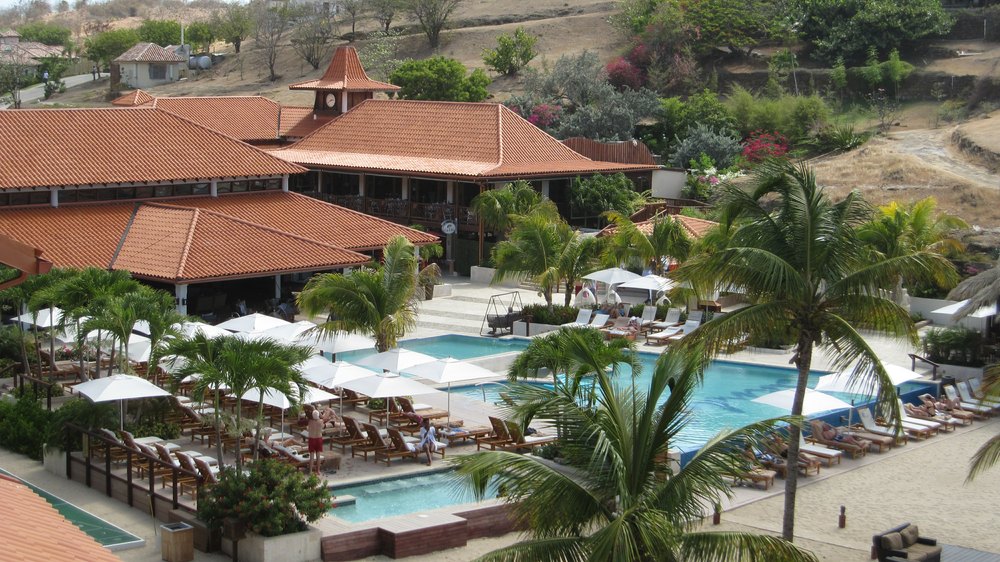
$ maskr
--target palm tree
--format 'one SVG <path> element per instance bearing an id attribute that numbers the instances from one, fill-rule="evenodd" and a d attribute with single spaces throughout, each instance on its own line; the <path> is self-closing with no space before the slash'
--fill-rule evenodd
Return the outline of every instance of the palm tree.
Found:
<path id="1" fill-rule="evenodd" d="M 604 243 L 603 239 L 593 236 L 584 236 L 576 233 L 561 250 L 557 264 L 558 275 L 562 278 L 565 284 L 564 306 L 570 306 L 576 281 L 583 278 L 583 276 L 594 271 L 599 260 Z"/>
<path id="2" fill-rule="evenodd" d="M 1000 460 L 1000 435 L 996 435 L 983 444 L 973 456 L 966 482 L 971 482 L 980 474 L 996 466 Z M 992 399 L 1000 398 L 1000 365 L 994 364 L 986 367 L 984 371 L 984 377 L 985 385 L 983 389 L 984 393 Z"/>
<path id="3" fill-rule="evenodd" d="M 143 320 L 147 322 L 149 331 L 150 349 L 147 365 L 150 372 L 156 374 L 161 356 L 164 348 L 169 341 L 181 336 L 180 325 L 187 320 L 187 316 L 177 312 L 173 296 L 167 292 L 143 286 L 141 290 L 146 296 L 148 303 Z"/>
<path id="4" fill-rule="evenodd" d="M 509 278 L 529 277 L 538 284 L 547 304 L 552 306 L 552 294 L 559 285 L 561 280 L 559 265 L 561 254 L 576 234 L 568 224 L 560 218 L 554 204 L 547 200 L 530 214 L 514 218 L 514 228 L 510 231 L 508 239 L 497 244 L 493 249 L 493 259 L 495 267 L 493 282 L 499 282 Z"/>
<path id="5" fill-rule="evenodd" d="M 327 333 L 342 331 L 373 335 L 378 350 L 383 352 L 396 346 L 399 338 L 416 325 L 417 304 L 415 298 L 417 260 L 414 255 L 413 246 L 404 237 L 396 237 L 384 248 L 382 264 L 373 268 L 361 268 L 345 274 L 326 274 L 313 276 L 299 295 L 297 301 L 300 309 L 309 315 L 327 315 L 327 321 L 319 325 L 318 329 Z"/>
<path id="6" fill-rule="evenodd" d="M 703 345 L 711 356 L 724 351 L 732 342 L 782 331 L 793 333 L 796 339 L 792 361 L 799 372 L 791 415 L 800 416 L 815 347 L 832 349 L 834 369 L 842 370 L 852 366 L 857 391 L 869 394 L 877 393 L 879 404 L 899 426 L 899 411 L 895 390 L 876 353 L 867 343 L 858 329 L 874 330 L 916 343 L 916 332 L 907 310 L 883 296 L 885 288 L 893 286 L 899 275 L 947 281 L 955 276 L 954 267 L 937 253 L 921 251 L 869 261 L 857 231 L 872 216 L 870 206 L 855 192 L 835 204 L 817 186 L 810 169 L 782 162 L 773 162 L 760 166 L 750 192 L 729 185 L 721 190 L 722 228 L 734 227 L 725 247 L 692 258 L 674 274 L 696 286 L 722 285 L 747 295 L 755 304 L 702 325 L 683 341 L 690 346 Z M 789 470 L 786 485 L 782 537 L 793 540 L 797 472 Z M 788 458 L 798 457 L 799 427 L 790 428 Z"/>
<path id="7" fill-rule="evenodd" d="M 907 206 L 894 202 L 880 208 L 876 218 L 859 228 L 859 237 L 870 245 L 875 255 L 874 259 L 903 256 L 916 252 L 934 252 L 944 255 L 958 253 L 964 251 L 964 244 L 949 235 L 951 230 L 969 227 L 966 223 L 957 217 L 943 213 L 936 213 L 936 200 L 932 197 L 926 197 Z M 897 300 L 901 297 L 903 283 L 910 284 L 915 281 L 900 276 L 896 288 Z"/>
<path id="8" fill-rule="evenodd" d="M 541 202 L 541 196 L 528 181 L 519 180 L 512 183 L 508 183 L 503 188 L 484 191 L 475 197 L 471 202 L 470 207 L 479 217 L 486 228 L 504 236 L 514 225 L 514 218 L 528 214 Z"/>
<path id="9" fill-rule="evenodd" d="M 305 380 L 295 366 L 309 358 L 314 353 L 308 346 L 288 345 L 282 344 L 270 339 L 265 339 L 252 342 L 243 350 L 255 358 L 251 388 L 257 389 L 259 397 L 257 411 L 254 454 L 254 461 L 258 458 L 260 440 L 263 423 L 264 395 L 269 391 L 279 392 L 288 397 L 294 407 L 306 391 Z"/>
<path id="10" fill-rule="evenodd" d="M 247 365 L 228 364 L 222 359 L 235 360 L 241 359 L 238 354 L 223 354 L 223 350 L 235 338 L 228 336 L 207 337 L 203 332 L 198 331 L 190 338 L 178 338 L 170 340 L 165 351 L 165 355 L 183 359 L 182 363 L 173 374 L 176 384 L 190 376 L 197 376 L 192 391 L 194 398 L 199 401 L 203 400 L 206 392 L 211 390 L 214 403 L 213 425 L 215 430 L 216 456 L 219 460 L 220 466 L 224 466 L 221 431 L 222 409 L 220 388 L 234 381 L 236 372 L 242 376 L 249 373 L 243 369 Z M 242 408 L 237 408 L 237 416 L 240 420 Z M 241 455 L 237 451 L 237 464 L 239 467 Z M 238 421 L 237 430 L 241 427 Z"/>
<path id="11" fill-rule="evenodd" d="M 627 266 L 643 268 L 649 268 L 654 274 L 661 275 L 666 271 L 666 258 L 672 258 L 679 263 L 685 261 L 690 254 L 693 244 L 679 221 L 668 215 L 660 215 L 653 219 L 650 232 L 641 229 L 626 216 L 610 211 L 607 217 L 616 225 L 604 252 L 604 260 L 608 266 Z"/>
<path id="12" fill-rule="evenodd" d="M 82 319 L 96 314 L 110 296 L 123 294 L 134 290 L 140 286 L 138 282 L 131 278 L 127 271 L 111 271 L 94 267 L 87 267 L 68 277 L 51 289 L 55 293 L 54 300 L 63 310 L 64 322 L 69 321 L 75 324 L 77 341 L 76 345 L 79 355 L 81 377 L 88 378 L 84 365 L 83 349 L 87 332 L 83 329 Z M 103 334 L 99 332 L 97 336 L 99 341 Z"/>
<path id="13" fill-rule="evenodd" d="M 133 290 L 125 293 L 107 297 L 95 314 L 83 323 L 83 331 L 88 332 L 95 330 L 103 330 L 110 335 L 111 346 L 108 371 L 110 376 L 115 360 L 117 347 L 118 354 L 118 366 L 124 373 L 130 370 L 128 343 L 137 322 L 149 317 L 155 301 L 151 295 L 152 289 L 142 289 L 137 287 Z"/>
<path id="14" fill-rule="evenodd" d="M 28 307 L 36 318 L 39 311 L 46 308 L 49 310 L 50 318 L 52 318 L 57 304 L 56 296 L 51 289 L 57 287 L 67 278 L 74 275 L 75 271 L 59 268 L 54 268 L 45 275 L 37 276 L 32 287 L 32 292 L 28 301 Z M 48 330 L 49 348 L 48 354 L 50 363 L 49 367 L 54 369 L 55 353 L 55 335 L 57 330 L 64 326 L 65 319 L 60 319 L 59 323 L 54 321 Z M 42 368 L 40 335 L 36 324 L 33 328 L 36 341 L 36 349 L 38 356 L 40 373 Z"/>
<path id="15" fill-rule="evenodd" d="M 595 373 L 597 403 L 593 408 L 579 403 L 574 397 L 529 385 L 517 386 L 512 392 L 525 403 L 542 404 L 538 412 L 563 428 L 558 447 L 570 466 L 562 470 L 538 461 L 535 457 L 500 451 L 477 453 L 457 458 L 458 477 L 471 484 L 480 498 L 491 484 L 499 487 L 515 518 L 531 533 L 532 537 L 479 558 L 484 561 L 585 560 L 613 560 L 623 562 L 650 560 L 751 561 L 813 561 L 816 557 L 776 537 L 741 533 L 696 532 L 692 528 L 721 497 L 732 493 L 726 477 L 745 471 L 742 449 L 748 444 L 757 446 L 778 420 L 769 420 L 739 429 L 724 431 L 712 439 L 679 471 L 671 474 L 667 459 L 669 445 L 688 421 L 691 396 L 701 374 L 698 355 L 669 352 L 659 357 L 648 392 L 636 392 L 623 388 L 601 369 Z M 568 342 L 584 345 L 582 336 Z"/>

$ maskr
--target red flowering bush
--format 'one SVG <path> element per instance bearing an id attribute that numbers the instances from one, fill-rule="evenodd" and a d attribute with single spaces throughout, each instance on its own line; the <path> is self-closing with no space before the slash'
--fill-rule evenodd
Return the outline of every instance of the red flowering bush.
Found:
<path id="1" fill-rule="evenodd" d="M 752 163 L 758 163 L 770 158 L 780 158 L 786 155 L 789 149 L 788 142 L 784 136 L 777 132 L 769 132 L 758 130 L 751 133 L 746 139 L 743 144 L 742 155 L 745 160 Z"/>
<path id="2" fill-rule="evenodd" d="M 306 475 L 290 465 L 275 460 L 263 459 L 250 464 L 244 474 L 228 467 L 220 472 L 218 481 L 198 503 L 198 516 L 211 527 L 216 528 L 222 525 L 223 519 L 232 518 L 242 520 L 248 530 L 263 536 L 274 536 L 302 531 L 307 528 L 307 522 L 313 522 L 325 515 L 333 506 L 332 497 L 324 482 L 315 475 Z"/>
<path id="3" fill-rule="evenodd" d="M 553 104 L 540 104 L 532 108 L 531 113 L 525 118 L 531 123 L 540 128 L 545 129 L 553 127 L 558 121 L 562 114 L 562 110 L 561 106 Z"/>
<path id="4" fill-rule="evenodd" d="M 610 61 L 606 67 L 609 82 L 618 90 L 630 89 L 637 90 L 643 86 L 646 81 L 646 77 L 643 71 L 634 64 L 623 57 L 619 57 Z"/>

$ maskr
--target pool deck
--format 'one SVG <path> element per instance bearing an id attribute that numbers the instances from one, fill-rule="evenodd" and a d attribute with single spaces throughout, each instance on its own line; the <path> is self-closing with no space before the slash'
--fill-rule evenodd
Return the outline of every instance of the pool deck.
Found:
<path id="1" fill-rule="evenodd" d="M 867 560 L 871 534 L 903 521 L 918 523 L 924 533 L 944 543 L 985 551 L 1000 552 L 999 536 L 973 531 L 994 514 L 1000 487 L 1000 469 L 984 475 L 972 485 L 963 485 L 967 462 L 973 451 L 1000 428 L 1000 420 L 977 422 L 970 427 L 859 460 L 847 460 L 831 468 L 824 467 L 820 475 L 801 479 L 796 534 L 801 545 L 816 551 L 822 560 Z M 145 514 L 103 494 L 45 471 L 40 463 L 0 449 L 0 467 L 146 540 L 145 547 L 115 553 L 125 561 L 160 561 L 159 524 Z M 451 333 L 477 335 L 491 295 L 510 290 L 470 284 L 467 278 L 445 279 L 454 284 L 454 296 L 423 302 L 417 328 L 407 337 L 425 337 Z M 726 502 L 722 530 L 780 531 L 782 481 L 778 479 L 770 491 L 736 487 L 733 498 Z M 395 463 L 390 467 L 345 456 L 339 472 L 328 477 L 337 485 L 375 478 L 426 471 L 426 466 L 410 461 Z M 497 538 L 471 541 L 467 547 L 409 558 L 415 562 L 468 560 L 495 547 L 516 542 L 516 533 Z M 488 425 L 487 418 L 496 408 L 459 396 L 452 396 L 452 417 L 470 424 Z M 908 367 L 909 345 L 872 336 L 868 340 L 884 360 Z M 791 355 L 743 352 L 724 359 L 787 367 Z M 334 519 L 321 520 L 320 527 L 329 532 L 363 528 Z M 848 504 L 848 529 L 836 529 L 836 509 Z M 195 552 L 195 560 L 229 560 L 227 555 Z M 442 394 L 419 400 L 443 408 L 447 398 Z M 524 303 L 543 301 L 534 291 L 520 290 Z M 474 444 L 449 449 L 448 456 L 475 451 Z M 830 362 L 818 353 L 813 368 L 824 369 Z M 641 351 L 661 352 L 665 348 L 639 345 Z M 366 559 L 387 560 L 383 555 Z"/>

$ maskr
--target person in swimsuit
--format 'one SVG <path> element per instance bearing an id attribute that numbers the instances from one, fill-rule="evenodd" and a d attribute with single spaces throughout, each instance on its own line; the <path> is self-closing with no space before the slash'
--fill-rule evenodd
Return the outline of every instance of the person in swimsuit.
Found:
<path id="1" fill-rule="evenodd" d="M 322 434 L 324 424 L 320 417 L 320 412 L 317 410 L 313 410 L 312 417 L 309 421 L 307 427 L 310 472 L 316 474 L 320 473 L 321 456 L 323 449 L 323 438 Z"/>

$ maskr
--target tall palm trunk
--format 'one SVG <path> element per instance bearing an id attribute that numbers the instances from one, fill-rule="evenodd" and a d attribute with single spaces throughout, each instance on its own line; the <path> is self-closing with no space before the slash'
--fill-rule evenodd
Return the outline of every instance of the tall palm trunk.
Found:
<path id="1" fill-rule="evenodd" d="M 49 354 L 50 368 L 55 372 L 55 353 L 54 349 L 55 345 L 54 340 L 55 340 L 55 336 L 53 327 L 50 327 L 49 332 Z M 49 309 L 50 315 L 50 323 L 52 322 L 52 318 L 54 315 L 54 305 L 50 305 Z M 62 321 L 59 322 L 62 324 Z"/>
<path id="2" fill-rule="evenodd" d="M 261 435 L 263 418 L 263 400 L 264 390 L 260 389 L 261 398 L 258 404 L 257 413 L 256 426 L 253 456 L 254 461 L 258 460 L 260 439 Z"/>
<path id="3" fill-rule="evenodd" d="M 236 450 L 237 451 L 235 464 L 237 472 L 241 472 L 242 468 L 242 452 L 241 454 L 243 437 L 242 422 L 242 409 L 238 400 L 237 402 L 236 407 L 236 421 L 237 431 L 239 435 L 238 438 Z"/>
<path id="4" fill-rule="evenodd" d="M 35 323 L 32 328 L 32 332 L 34 337 L 34 346 L 36 353 L 36 357 L 38 365 L 37 368 L 37 378 L 42 379 L 43 365 L 37 321 L 37 313 L 33 313 L 33 319 Z"/>
<path id="5" fill-rule="evenodd" d="M 213 402 L 215 410 L 214 419 L 214 425 L 216 441 L 217 457 L 220 467 L 224 467 L 222 442 L 221 429 L 221 405 L 219 395 L 219 388 L 216 384 L 214 391 L 213 398 Z M 241 444 L 237 443 L 236 451 L 237 455 L 237 459 L 240 455 Z"/>
<path id="6" fill-rule="evenodd" d="M 800 447 L 800 427 L 796 424 L 792 424 L 789 429 L 789 437 L 786 464 L 786 476 L 782 530 L 782 537 L 791 543 L 794 539 L 795 506 L 797 490 L 798 470 L 798 458 Z M 802 330 L 796 349 L 795 363 L 798 370 L 798 374 L 791 414 L 797 417 L 801 416 L 811 363 L 811 359 L 813 351 L 813 338 L 811 332 L 807 330 Z"/>

